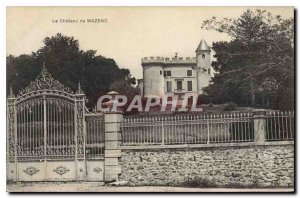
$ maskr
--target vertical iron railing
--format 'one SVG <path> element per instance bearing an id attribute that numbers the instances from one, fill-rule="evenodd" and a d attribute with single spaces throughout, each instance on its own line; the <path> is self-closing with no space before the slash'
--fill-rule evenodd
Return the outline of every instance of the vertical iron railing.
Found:
<path id="1" fill-rule="evenodd" d="M 37 99 L 30 100 L 17 105 L 16 109 L 17 123 L 17 154 L 18 160 L 41 159 L 45 158 L 45 154 L 44 123 L 44 102 L 43 98 L 35 98 Z"/>
<path id="2" fill-rule="evenodd" d="M 46 112 L 46 129 L 47 133 L 46 134 L 47 158 L 66 158 L 64 159 L 74 158 L 75 154 L 75 145 L 74 138 L 75 140 L 74 125 L 74 103 L 65 101 L 58 98 L 48 97 L 45 102 Z"/>
<path id="3" fill-rule="evenodd" d="M 294 111 L 268 111 L 266 117 L 266 140 L 269 141 L 291 140 L 295 139 L 294 138 L 295 128 L 294 129 L 295 124 L 294 115 Z"/>
<path id="4" fill-rule="evenodd" d="M 29 100 L 28 100 L 18 104 L 16 108 L 17 126 L 17 155 L 19 160 L 42 159 L 67 159 L 74 158 L 75 153 L 74 132 L 74 103 L 57 97 L 44 96 Z"/>
<path id="5" fill-rule="evenodd" d="M 104 118 L 103 114 L 87 114 L 85 115 L 86 125 L 86 157 L 89 159 L 103 158 L 104 156 L 104 149 L 105 137 Z"/>
<path id="6" fill-rule="evenodd" d="M 212 114 L 184 115 L 172 115 L 140 116 L 124 117 L 124 120 L 121 126 L 122 132 L 123 145 L 150 144 L 160 144 L 164 145 L 183 144 L 202 144 L 217 143 L 240 142 L 250 142 L 254 140 L 253 121 L 253 115 L 249 112 L 240 112 L 236 113 Z"/>

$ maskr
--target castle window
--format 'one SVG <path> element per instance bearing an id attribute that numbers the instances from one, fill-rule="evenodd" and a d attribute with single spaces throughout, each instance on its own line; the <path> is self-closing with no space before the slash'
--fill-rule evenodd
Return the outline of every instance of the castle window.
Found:
<path id="1" fill-rule="evenodd" d="M 192 76 L 192 70 L 187 70 L 187 76 Z"/>
<path id="2" fill-rule="evenodd" d="M 188 91 L 192 91 L 192 81 L 187 81 L 187 87 L 188 85 L 187 89 Z"/>
<path id="3" fill-rule="evenodd" d="M 177 90 L 182 90 L 182 81 L 177 81 Z"/>
<path id="4" fill-rule="evenodd" d="M 164 77 L 169 76 L 171 76 L 171 71 L 164 71 Z"/>
<path id="5" fill-rule="evenodd" d="M 205 54 L 202 54 L 202 59 L 205 59 Z"/>
<path id="6" fill-rule="evenodd" d="M 171 93 L 172 91 L 172 82 L 171 81 L 167 81 L 167 93 Z"/>
<path id="7" fill-rule="evenodd" d="M 162 71 L 160 69 L 160 75 L 162 75 Z"/>
<path id="8" fill-rule="evenodd" d="M 209 68 L 208 70 L 208 74 L 211 74 L 211 70 Z"/>

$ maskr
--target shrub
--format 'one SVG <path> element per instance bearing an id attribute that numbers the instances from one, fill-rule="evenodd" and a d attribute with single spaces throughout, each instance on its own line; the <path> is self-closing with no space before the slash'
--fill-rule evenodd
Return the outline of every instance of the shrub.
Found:
<path id="1" fill-rule="evenodd" d="M 231 102 L 230 102 L 228 103 L 227 103 L 223 109 L 225 111 L 233 111 L 237 109 L 237 105 L 235 103 Z"/>

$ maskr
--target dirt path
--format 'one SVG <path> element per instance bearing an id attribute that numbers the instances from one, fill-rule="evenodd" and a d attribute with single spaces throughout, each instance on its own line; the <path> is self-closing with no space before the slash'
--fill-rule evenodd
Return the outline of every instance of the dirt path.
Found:
<path id="1" fill-rule="evenodd" d="M 7 191 L 10 192 L 249 192 L 253 191 L 258 192 L 293 192 L 292 188 L 268 189 L 244 189 L 222 188 L 197 188 L 175 187 L 152 186 L 130 187 L 118 187 L 104 186 L 103 183 L 96 182 L 94 183 L 88 182 L 90 183 L 25 183 L 7 184 Z"/>

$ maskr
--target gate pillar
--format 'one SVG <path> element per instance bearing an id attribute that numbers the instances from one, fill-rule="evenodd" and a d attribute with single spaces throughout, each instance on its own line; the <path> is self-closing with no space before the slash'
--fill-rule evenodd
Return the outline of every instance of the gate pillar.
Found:
<path id="1" fill-rule="evenodd" d="M 85 96 L 80 86 L 80 82 L 79 81 L 78 88 L 78 89 L 75 95 L 76 100 L 75 101 L 75 125 L 76 149 L 75 153 L 76 165 L 76 177 L 78 181 L 87 179 L 86 178 L 86 166 L 85 162 L 86 160 L 85 151 L 85 147 L 86 129 L 84 117 L 85 111 Z"/>
<path id="2" fill-rule="evenodd" d="M 7 102 L 7 180 L 10 181 L 17 181 L 17 152 L 16 143 L 17 139 L 16 132 L 16 99 L 13 93 L 12 88 L 10 88 L 10 94 L 8 95 Z"/>
<path id="3" fill-rule="evenodd" d="M 118 101 L 116 101 L 114 96 L 119 94 L 116 92 L 110 92 L 107 94 L 112 96 L 111 100 L 103 104 L 103 105 L 107 107 L 108 110 L 104 112 L 105 114 L 105 168 L 104 173 L 105 181 L 107 182 L 118 181 L 118 177 L 121 172 L 121 167 L 119 164 L 119 159 L 121 156 L 121 150 L 117 148 L 120 145 L 121 141 L 121 132 L 120 127 L 123 120 L 123 112 L 120 108 L 115 110 L 111 109 L 114 104 L 118 103 Z"/>
<path id="4" fill-rule="evenodd" d="M 254 111 L 253 109 L 254 117 L 253 115 L 254 121 L 254 142 L 258 143 L 262 143 L 265 142 L 266 137 L 266 113 L 267 111 L 263 109 L 255 109 Z"/>

